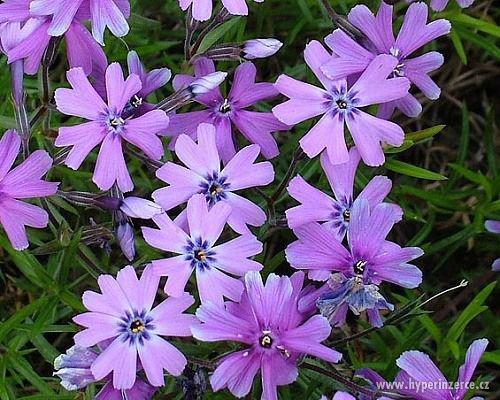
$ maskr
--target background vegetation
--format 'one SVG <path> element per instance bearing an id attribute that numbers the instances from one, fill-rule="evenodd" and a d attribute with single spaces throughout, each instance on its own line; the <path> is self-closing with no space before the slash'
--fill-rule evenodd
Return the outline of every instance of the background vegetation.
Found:
<path id="1" fill-rule="evenodd" d="M 437 40 L 431 45 L 445 55 L 445 64 L 434 76 L 443 91 L 440 99 L 432 102 L 423 99 L 424 111 L 418 119 L 395 116 L 408 134 L 404 148 L 391 151 L 385 166 L 377 169 L 361 168 L 355 184 L 359 190 L 372 175 L 385 174 L 393 180 L 394 186 L 390 199 L 405 208 L 405 218 L 391 234 L 397 243 L 423 247 L 426 255 L 416 262 L 424 273 L 424 283 L 418 290 L 402 290 L 390 285 L 384 285 L 383 293 L 400 308 L 425 294 L 429 297 L 467 280 L 468 286 L 445 294 L 424 307 L 431 313 L 414 312 L 412 317 L 347 343 L 341 339 L 367 328 L 366 322 L 352 319 L 343 330 L 334 330 L 332 339 L 347 361 L 338 370 L 349 377 L 358 367 L 372 367 L 390 380 L 396 372 L 395 359 L 406 349 L 419 349 L 430 354 L 450 379 L 455 377 L 468 346 L 475 338 L 488 337 L 490 344 L 477 374 L 479 380 L 490 381 L 498 371 L 500 352 L 497 348 L 500 331 L 497 278 L 490 265 L 500 252 L 500 238 L 484 231 L 484 219 L 500 219 L 500 181 L 499 158 L 500 140 L 495 112 L 498 108 L 500 42 L 500 30 L 495 22 L 500 13 L 493 1 L 478 0 L 470 8 L 462 10 L 451 0 L 445 12 L 431 16 L 448 18 L 453 24 L 452 35 Z M 0 230 L 0 399 L 91 399 L 97 388 L 89 387 L 85 394 L 65 391 L 52 376 L 52 363 L 55 357 L 72 345 L 72 335 L 77 329 L 69 319 L 83 309 L 80 298 L 84 290 L 96 287 L 95 276 L 104 272 L 113 274 L 128 263 L 113 240 L 110 247 L 84 244 L 89 227 L 94 223 L 111 230 L 111 214 L 91 209 L 75 208 L 55 196 L 44 203 L 51 215 L 50 229 L 30 231 L 30 251 L 15 252 Z M 301 52 L 308 41 L 325 37 L 334 27 L 318 0 L 266 0 L 263 4 L 251 3 L 249 18 L 233 18 L 209 38 L 220 43 L 237 42 L 253 38 L 276 37 L 285 44 L 276 56 L 256 62 L 260 81 L 274 81 L 281 72 L 314 83 L 314 77 L 304 64 Z M 125 63 L 127 51 L 134 48 L 149 69 L 166 66 L 176 73 L 189 71 L 183 57 L 184 17 L 175 0 L 132 0 L 131 34 L 120 40 L 108 35 L 105 50 L 110 61 Z M 246 192 L 251 198 L 269 210 L 270 221 L 258 231 L 260 240 L 265 241 L 265 252 L 259 257 L 265 266 L 264 275 L 273 271 L 290 274 L 292 269 L 285 263 L 283 250 L 294 238 L 292 232 L 284 228 L 284 211 L 295 203 L 284 191 L 271 206 L 256 192 Z M 280 390 L 281 399 L 318 399 L 322 393 L 331 394 L 338 385 L 332 379 L 302 368 L 300 378 L 295 384 Z M 299 139 L 312 124 L 306 121 L 287 133 L 277 134 L 282 156 L 272 161 L 276 171 L 276 181 L 263 192 L 272 196 L 288 169 Z M 48 179 L 61 182 L 62 190 L 98 191 L 91 179 L 94 158 L 75 172 L 63 166 L 54 167 Z M 225 344 L 204 344 L 184 341 L 179 344 L 191 358 L 190 369 L 208 373 L 205 362 L 226 349 Z M 10 94 L 10 74 L 4 56 L 0 61 L 0 127 L 4 130 L 15 126 Z M 151 192 L 162 185 L 147 166 L 129 156 L 129 166 L 136 185 L 135 195 L 148 198 Z M 55 155 L 53 143 L 59 125 L 68 121 L 53 111 L 48 132 L 41 122 L 33 127 L 33 147 L 44 148 Z M 325 191 L 330 191 L 317 160 L 302 159 L 295 171 Z M 40 79 L 35 76 L 26 80 L 28 110 L 33 116 L 41 103 Z M 170 378 L 157 399 L 184 399 L 181 387 L 187 381 Z M 59 56 L 50 72 L 52 88 L 65 86 L 65 57 Z M 138 267 L 159 256 L 137 234 L 138 257 L 133 264 Z M 337 13 L 344 14 L 359 1 L 343 0 L 332 3 Z M 500 397 L 500 390 L 493 384 L 484 396 L 491 399 Z M 207 391 L 205 399 L 230 399 L 228 392 L 212 394 Z M 408 4 L 401 0 L 395 6 L 396 14 L 402 16 Z M 159 99 L 172 93 L 170 84 L 156 93 Z M 233 70 L 236 63 L 218 63 L 218 70 Z M 378 1 L 365 1 L 375 11 Z M 252 398 L 260 398 L 257 384 Z"/>

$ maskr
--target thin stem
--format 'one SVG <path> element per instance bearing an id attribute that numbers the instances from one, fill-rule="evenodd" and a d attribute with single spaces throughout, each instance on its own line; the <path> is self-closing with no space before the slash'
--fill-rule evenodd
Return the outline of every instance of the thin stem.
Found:
<path id="1" fill-rule="evenodd" d="M 355 38 L 364 39 L 365 35 L 358 29 L 353 25 L 344 17 L 335 12 L 335 11 L 328 0 L 321 0 L 322 3 L 327 13 L 331 19 L 334 24 L 335 25 L 340 28 L 347 33 Z"/>
<path id="2" fill-rule="evenodd" d="M 304 153 L 300 147 L 298 147 L 294 154 L 291 162 L 286 173 L 277 189 L 270 197 L 268 201 L 268 205 L 273 205 L 277 201 L 288 184 L 292 176 L 295 172 L 298 162 L 304 157 Z"/>
<path id="3" fill-rule="evenodd" d="M 201 32 L 198 36 L 197 39 L 191 49 L 190 55 L 195 55 L 199 48 L 203 40 L 208 34 L 210 32 L 215 28 L 223 23 L 230 15 L 226 8 L 223 6 L 215 17 Z"/>
<path id="4" fill-rule="evenodd" d="M 191 57 L 191 46 L 193 35 L 196 30 L 198 26 L 198 22 L 193 18 L 192 13 L 192 6 L 190 6 L 187 13 L 186 18 L 186 36 L 184 44 L 184 50 L 185 60 L 188 61 Z"/>

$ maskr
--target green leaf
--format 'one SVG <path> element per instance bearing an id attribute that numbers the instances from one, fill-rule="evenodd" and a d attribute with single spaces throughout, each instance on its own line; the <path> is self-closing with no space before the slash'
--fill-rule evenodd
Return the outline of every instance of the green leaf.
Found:
<path id="1" fill-rule="evenodd" d="M 452 42 L 459 57 L 461 61 L 465 66 L 468 62 L 466 53 L 459 35 L 458 34 L 455 29 L 451 29 L 450 35 Z"/>
<path id="2" fill-rule="evenodd" d="M 406 140 L 410 140 L 414 142 L 418 142 L 429 138 L 434 136 L 443 130 L 443 129 L 447 126 L 442 124 L 440 125 L 436 125 L 432 127 L 417 131 L 412 132 L 405 134 L 405 138 Z"/>
<path id="3" fill-rule="evenodd" d="M 13 354 L 9 353 L 8 357 L 10 365 L 25 379 L 28 381 L 42 394 L 49 396 L 48 398 L 52 398 L 55 393 L 45 381 L 41 378 L 38 375 L 33 369 L 27 360 L 22 357 L 19 353 Z"/>
<path id="4" fill-rule="evenodd" d="M 440 174 L 409 164 L 403 162 L 398 160 L 392 159 L 387 159 L 385 164 L 384 164 L 387 169 L 397 173 L 417 178 L 431 180 L 446 180 L 447 178 Z"/>
<path id="5" fill-rule="evenodd" d="M 208 50 L 211 47 L 228 32 L 237 25 L 241 18 L 239 17 L 233 17 L 213 30 L 204 37 L 196 54 L 201 54 Z"/>
<path id="6" fill-rule="evenodd" d="M 466 26 L 470 28 L 478 30 L 489 34 L 497 38 L 500 38 L 500 27 L 494 24 L 488 22 L 481 19 L 474 18 L 469 15 L 462 12 L 448 12 L 441 15 L 452 22 L 454 26 L 457 24 Z"/>

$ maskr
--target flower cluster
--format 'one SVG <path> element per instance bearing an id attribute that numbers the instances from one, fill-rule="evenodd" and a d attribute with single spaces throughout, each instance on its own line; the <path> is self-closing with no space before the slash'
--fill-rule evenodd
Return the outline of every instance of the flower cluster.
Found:
<path id="1" fill-rule="evenodd" d="M 185 371 L 191 360 L 181 341 L 232 342 L 231 351 L 206 363 L 214 369 L 209 378 L 213 392 L 227 388 L 237 398 L 249 395 L 257 375 L 261 376 L 262 400 L 278 400 L 278 387 L 296 382 L 305 359 L 313 357 L 324 363 L 338 363 L 343 356 L 328 343 L 332 330 L 345 325 L 349 310 L 357 317 L 365 313 L 373 328 L 384 324 L 383 315 L 395 309 L 381 291 L 384 282 L 415 289 L 422 283 L 422 271 L 412 262 L 424 253 L 419 247 L 405 247 L 389 239 L 393 227 L 403 219 L 403 209 L 388 198 L 393 184 L 387 176 L 374 175 L 359 192 L 354 188 L 361 160 L 368 168 L 384 165 L 386 146 L 401 147 L 406 136 L 401 126 L 390 120 L 396 108 L 409 117 L 419 116 L 423 107 L 410 90 L 413 84 L 430 100 L 438 99 L 441 91 L 429 74 L 443 64 L 443 56 L 435 51 L 417 55 L 417 51 L 435 39 L 450 32 L 450 23 L 442 18 L 428 23 L 428 7 L 423 3 L 410 4 L 395 38 L 393 27 L 393 7 L 383 2 L 375 16 L 364 4 L 353 7 L 345 23 L 360 34 L 354 36 L 344 27 L 335 30 L 321 43 L 315 39 L 307 44 L 303 56 L 322 88 L 283 74 L 274 83 L 257 81 L 257 67 L 250 60 L 272 56 L 283 46 L 277 39 L 251 39 L 238 44 L 216 45 L 198 52 L 201 42 L 212 29 L 233 15 L 248 15 L 246 0 L 223 0 L 221 9 L 191 43 L 201 21 L 211 20 L 212 0 L 180 0 L 180 8 L 187 10 L 185 60 L 194 74 L 177 74 L 172 81 L 174 93 L 155 104 L 149 96 L 166 85 L 172 75 L 167 67 L 147 71 L 135 50 L 127 53 L 128 75 L 117 62 L 109 63 L 103 49 L 106 27 L 118 38 L 129 32 L 130 5 L 128 0 L 6 0 L 0 4 L 0 47 L 11 65 L 14 104 L 20 132 L 9 130 L 0 138 L 0 224 L 16 251 L 28 248 L 26 227 L 45 228 L 50 219 L 46 210 L 22 200 L 57 196 L 75 205 L 109 211 L 114 219 L 109 225 L 125 258 L 132 262 L 138 252 L 132 219 L 149 220 L 140 224 L 143 241 L 150 247 L 141 264 L 98 276 L 99 291 L 84 291 L 82 301 L 87 311 L 72 318 L 83 329 L 74 335 L 74 345 L 53 362 L 64 389 L 77 391 L 95 383 L 103 386 L 95 399 L 151 399 L 168 377 L 197 376 L 198 370 Z M 30 126 L 24 104 L 23 74 L 36 74 L 43 64 L 45 80 L 63 37 L 66 41 L 69 87 L 57 88 L 52 98 L 47 80 L 41 114 L 53 109 L 69 118 L 58 130 L 52 145 L 61 149 L 54 159 L 72 169 L 86 168 L 98 146 L 92 180 L 101 193 L 58 190 L 58 183 L 42 180 L 54 161 L 44 149 L 29 154 Z M 320 191 L 300 175 L 294 176 L 294 164 L 274 193 L 261 191 L 275 180 L 273 163 L 288 132 L 299 122 L 321 117 L 299 141 L 300 149 L 311 158 L 318 157 L 332 193 Z M 464 389 L 430 390 L 424 394 L 414 390 L 418 382 L 446 379 L 425 353 L 409 350 L 396 361 L 401 370 L 393 383 L 403 383 L 397 392 L 418 399 L 464 399 Z M 298 239 L 283 246 L 287 262 L 297 271 L 289 277 L 266 272 L 266 237 L 275 223 L 275 206 L 284 192 L 300 203 L 284 211 L 288 226 Z M 133 182 L 128 158 L 140 161 L 165 185 L 152 192 L 153 201 L 127 194 L 141 185 Z M 472 343 L 458 377 L 461 383 L 468 384 L 488 342 L 482 338 Z M 378 396 L 379 383 L 389 384 L 374 371 L 363 369 L 356 373 L 368 383 L 360 393 L 349 390 L 363 400 L 367 391 Z M 217 70 L 215 60 L 242 61 L 231 74 Z M 271 108 L 262 104 L 281 95 L 289 99 Z M 354 400 L 348 392 L 337 392 L 332 400 Z M 232 83 L 226 96 L 219 86 L 229 76 Z M 487 221 L 486 229 L 499 233 L 498 221 Z M 432 8 L 443 9 L 447 1 L 431 0 Z M 192 102 L 203 108 L 178 111 Z M 250 191 L 261 194 L 262 202 L 249 197 Z M 22 147 L 23 161 L 12 169 Z M 163 293 L 158 292 L 161 279 L 165 280 Z"/>

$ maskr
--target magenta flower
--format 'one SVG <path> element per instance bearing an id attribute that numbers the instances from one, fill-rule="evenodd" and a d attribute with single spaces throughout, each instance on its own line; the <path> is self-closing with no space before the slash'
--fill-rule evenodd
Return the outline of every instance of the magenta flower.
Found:
<path id="1" fill-rule="evenodd" d="M 222 170 L 218 150 L 216 144 L 216 133 L 213 125 L 203 123 L 199 125 L 197 133 L 198 145 L 188 135 L 181 135 L 175 143 L 175 153 L 188 168 L 183 167 L 172 162 L 168 162 L 159 169 L 155 175 L 170 186 L 155 191 L 152 195 L 155 201 L 167 211 L 187 201 L 195 194 L 200 193 L 204 195 L 209 208 L 219 202 L 223 202 L 231 205 L 231 212 L 228 219 L 228 223 L 237 233 L 250 233 L 246 224 L 254 226 L 261 226 L 266 220 L 266 213 L 256 204 L 233 192 L 251 187 L 267 185 L 273 181 L 274 175 L 272 164 L 268 162 L 254 163 L 259 154 L 260 150 L 257 145 L 250 145 L 239 151 L 227 164 Z M 185 210 L 177 219 L 179 223 L 187 218 Z"/>
<path id="2" fill-rule="evenodd" d="M 192 14 L 194 19 L 200 21 L 205 21 L 211 18 L 212 12 L 212 0 L 179 0 L 179 4 L 181 9 L 185 12 L 192 4 Z M 245 0 L 222 0 L 222 4 L 229 13 L 233 15 L 248 15 L 248 7 Z M 262 2 L 265 0 L 253 0 L 256 2 Z"/>
<path id="3" fill-rule="evenodd" d="M 246 345 L 244 349 L 231 353 L 223 358 L 210 379 L 213 390 L 217 391 L 227 387 L 235 397 L 242 398 L 250 392 L 255 375 L 260 371 L 263 391 L 261 399 L 266 400 L 278 400 L 277 387 L 294 382 L 298 378 L 297 360 L 300 355 L 308 355 L 330 362 L 338 362 L 342 356 L 339 352 L 320 344 L 330 336 L 331 329 L 326 319 L 318 314 L 309 318 L 298 312 L 297 304 L 304 277 L 302 273 L 295 273 L 291 278 L 269 274 L 265 286 L 259 273 L 253 271 L 245 274 L 245 291 L 239 303 L 228 302 L 224 305 L 217 305 L 210 303 L 202 304 L 196 314 L 203 324 L 192 327 L 193 336 L 199 340 L 211 342 L 218 341 L 232 341 Z"/>
<path id="4" fill-rule="evenodd" d="M 82 69 L 78 67 L 67 72 L 67 78 L 73 89 L 60 88 L 56 90 L 55 97 L 57 109 L 64 114 L 81 117 L 91 121 L 83 124 L 69 127 L 61 127 L 55 145 L 59 147 L 68 146 L 73 146 L 65 161 L 66 165 L 75 170 L 79 168 L 86 157 L 97 145 L 101 145 L 92 181 L 102 190 L 109 190 L 116 181 L 122 192 L 131 191 L 134 186 L 127 168 L 123 153 L 123 140 L 139 148 L 149 157 L 156 160 L 160 159 L 164 152 L 162 143 L 157 134 L 166 129 L 169 120 L 164 111 L 154 110 L 136 118 L 127 118 L 125 108 L 132 97 L 142 89 L 141 81 L 137 75 L 132 74 L 125 80 L 119 63 L 113 63 L 106 70 L 107 105 L 101 98 L 96 91 L 90 84 Z"/>
<path id="5" fill-rule="evenodd" d="M 378 310 L 393 308 L 378 291 L 378 286 L 381 282 L 386 281 L 408 288 L 418 287 L 422 280 L 422 271 L 408 262 L 424 254 L 419 247 L 402 247 L 385 239 L 395 223 L 394 207 L 383 202 L 372 207 L 366 199 L 358 198 L 351 209 L 350 224 L 347 236 L 350 250 L 346 249 L 331 230 L 317 223 L 310 223 L 294 229 L 298 240 L 289 245 L 285 251 L 288 262 L 295 268 L 309 270 L 320 270 L 316 273 L 335 272 L 321 292 L 316 303 L 324 315 L 328 316 L 332 323 L 339 326 L 344 324 L 346 315 L 349 308 L 357 315 L 366 310 L 373 326 L 383 325 Z"/>
<path id="6" fill-rule="evenodd" d="M 27 74 L 36 74 L 40 67 L 42 58 L 52 37 L 49 32 L 52 22 L 52 17 L 33 15 L 30 11 L 30 2 L 26 0 L 11 0 L 0 4 L 0 22 L 19 23 L 23 30 L 29 33 L 7 51 L 9 64 L 24 59 L 24 69 Z M 94 70 L 105 69 L 108 61 L 100 45 L 96 42 L 83 23 L 82 13 L 78 13 L 71 21 L 64 34 L 68 61 L 71 68 L 82 67 L 88 76 Z M 44 0 L 39 2 L 44 3 L 48 0 Z M 31 3 L 38 3 L 38 0 Z"/>
<path id="7" fill-rule="evenodd" d="M 84 348 L 76 345 L 67 350 L 66 354 L 62 354 L 54 360 L 54 375 L 61 379 L 60 383 L 65 389 L 70 391 L 82 389 L 96 381 L 91 371 L 91 367 L 93 363 L 98 357 L 99 353 L 89 348 Z M 115 389 L 111 381 L 111 377 L 106 377 L 104 381 L 107 381 L 99 393 L 96 395 L 94 400 L 124 400 L 122 398 L 138 400 L 150 400 L 156 391 L 156 388 L 140 379 L 137 378 L 132 388 L 125 390 Z"/>
<path id="8" fill-rule="evenodd" d="M 440 53 L 433 51 L 413 58 L 409 57 L 417 50 L 433 40 L 450 32 L 451 26 L 447 20 L 443 19 L 436 20 L 427 24 L 428 9 L 425 3 L 421 2 L 410 5 L 404 19 L 403 24 L 396 39 L 394 38 L 392 17 L 393 7 L 382 1 L 376 17 L 365 5 L 357 5 L 349 13 L 349 21 L 366 35 L 367 43 L 359 44 L 339 28 L 325 38 L 326 44 L 331 48 L 335 55 L 320 68 L 326 76 L 334 80 L 362 72 L 366 69 L 372 60 L 379 54 L 387 54 L 396 57 L 398 61 L 391 74 L 395 77 L 406 77 L 414 84 L 430 99 L 435 100 L 440 96 L 440 89 L 433 80 L 429 77 L 429 73 L 440 67 L 443 63 L 443 57 Z M 380 104 L 379 115 L 384 118 L 389 118 L 396 107 L 410 117 L 415 117 L 423 110 L 417 99 L 412 94 L 407 94 L 402 98 Z"/>
<path id="9" fill-rule="evenodd" d="M 256 73 L 256 67 L 250 62 L 245 62 L 237 67 L 235 72 L 232 86 L 228 96 L 224 99 L 218 87 L 196 100 L 206 106 L 205 110 L 189 112 L 181 114 L 172 115 L 167 135 L 176 137 L 182 134 L 186 134 L 195 139 L 199 123 L 206 122 L 215 125 L 217 137 L 217 145 L 222 161 L 226 163 L 237 153 L 232 133 L 232 123 L 238 129 L 249 142 L 259 145 L 263 156 L 267 158 L 273 158 L 279 154 L 278 146 L 272 134 L 273 132 L 286 130 L 290 128 L 279 121 L 269 112 L 248 111 L 246 108 L 259 102 L 275 97 L 278 93 L 272 83 L 255 83 Z M 212 73 L 216 70 L 213 61 L 204 58 L 199 60 L 195 65 L 195 77 L 201 77 Z M 173 81 L 174 88 L 177 90 L 190 84 L 196 78 L 188 75 L 177 75 Z"/>
<path id="10" fill-rule="evenodd" d="M 161 336 L 178 337 L 191 336 L 189 327 L 197 322 L 195 316 L 183 313 L 195 300 L 186 293 L 177 298 L 168 298 L 153 308 L 153 304 L 160 279 L 153 272 L 151 266 L 147 266 L 139 280 L 132 266 L 127 266 L 118 272 L 116 279 L 109 275 L 100 275 L 98 282 L 102 294 L 87 290 L 83 295 L 83 303 L 89 311 L 73 318 L 74 322 L 85 327 L 84 331 L 77 333 L 74 338 L 76 345 L 83 347 L 91 347 L 109 339 L 110 343 L 91 364 L 91 372 L 96 380 L 101 380 L 113 371 L 113 388 L 118 389 L 131 389 L 136 381 L 137 356 L 149 383 L 154 386 L 164 386 L 164 368 L 170 374 L 176 376 L 181 374 L 187 362 L 183 354 Z"/>
<path id="11" fill-rule="evenodd" d="M 302 204 L 286 210 L 286 215 L 289 227 L 293 229 L 311 222 L 321 222 L 335 233 L 338 241 L 342 241 L 349 226 L 351 210 L 354 201 L 353 196 L 353 189 L 356 172 L 360 159 L 358 150 L 354 147 L 349 150 L 349 161 L 343 164 L 333 165 L 324 152 L 321 156 L 321 166 L 327 177 L 334 194 L 335 199 L 306 182 L 302 177 L 298 176 L 291 180 L 288 187 L 288 194 Z M 384 176 L 375 176 L 365 187 L 358 197 L 367 200 L 372 207 L 382 202 L 389 193 L 392 186 L 391 180 Z M 390 204 L 393 209 L 394 222 L 398 222 L 402 216 L 402 210 L 397 204 Z"/>
<path id="12" fill-rule="evenodd" d="M 416 400 L 463 400 L 469 389 L 468 385 L 471 380 L 478 363 L 488 344 L 488 339 L 477 339 L 469 347 L 466 354 L 464 364 L 460 367 L 458 378 L 455 382 L 456 387 L 443 375 L 427 354 L 416 350 L 404 352 L 395 363 L 403 370 L 395 377 L 395 384 L 403 384 L 404 389 L 398 389 L 398 391 Z M 480 397 L 475 397 L 471 400 L 478 400 L 483 399 Z M 433 383 L 432 387 L 428 384 Z"/>
<path id="13" fill-rule="evenodd" d="M 44 228 L 48 225 L 48 213 L 40 207 L 21 201 L 25 199 L 47 197 L 57 193 L 58 183 L 43 181 L 41 177 L 48 172 L 52 165 L 52 160 L 46 151 L 40 150 L 35 151 L 23 162 L 11 170 L 20 150 L 21 140 L 16 131 L 8 130 L 0 140 L 0 225 L 5 231 L 13 247 L 17 250 L 25 250 L 28 246 L 28 239 L 25 227 Z"/>
<path id="14" fill-rule="evenodd" d="M 487 220 L 485 223 L 485 228 L 490 232 L 500 234 L 500 221 L 491 220 Z M 500 271 L 500 258 L 498 258 L 493 262 L 492 266 L 492 270 L 495 271 Z"/>
<path id="15" fill-rule="evenodd" d="M 430 4 L 432 9 L 435 11 L 441 11 L 445 9 L 449 1 L 450 0 L 431 0 Z M 466 8 L 472 5 L 473 4 L 475 0 L 456 0 L 456 3 L 462 8 Z"/>
<path id="16" fill-rule="evenodd" d="M 148 244 L 164 251 L 179 254 L 174 257 L 152 261 L 153 267 L 158 276 L 168 276 L 164 291 L 171 296 L 181 296 L 189 278 L 195 270 L 199 295 L 202 302 L 208 301 L 222 305 L 224 296 L 232 300 L 238 301 L 243 291 L 243 282 L 227 274 L 241 277 L 248 271 L 262 269 L 262 265 L 247 258 L 262 252 L 262 245 L 252 234 L 246 234 L 221 244 L 215 245 L 231 213 L 231 206 L 226 202 L 217 202 L 209 211 L 204 194 L 195 194 L 188 202 L 187 206 L 188 234 L 176 225 L 166 214 L 157 215 L 152 218 L 160 229 L 155 229 L 147 227 L 142 228 L 144 238 Z"/>
<path id="17" fill-rule="evenodd" d="M 315 157 L 325 148 L 331 163 L 335 165 L 347 162 L 349 157 L 344 137 L 344 125 L 346 124 L 363 161 L 368 165 L 375 166 L 383 164 L 385 159 L 381 143 L 387 143 L 394 146 L 400 146 L 404 139 L 404 133 L 400 126 L 392 122 L 380 119 L 360 110 L 360 107 L 396 100 L 406 95 L 410 84 L 407 78 L 400 77 L 387 79 L 397 64 L 397 59 L 387 55 L 380 55 L 375 58 L 352 86 L 348 87 L 346 79 L 329 80 L 319 68 L 332 57 L 318 41 L 312 41 L 306 47 L 304 54 L 305 61 L 326 89 L 322 89 L 294 79 L 286 75 L 281 75 L 275 84 L 276 88 L 291 100 L 273 107 L 273 114 L 284 123 L 293 125 L 319 115 L 323 115 L 319 122 L 300 140 L 300 146 L 309 157 Z"/>
<path id="18" fill-rule="evenodd" d="M 31 16 L 50 17 L 50 24 L 48 28 L 47 33 L 52 36 L 60 36 L 67 32 L 74 20 L 86 20 L 90 19 L 92 24 L 92 33 L 96 41 L 104 46 L 103 35 L 107 26 L 116 37 L 125 36 L 129 30 L 127 19 L 130 15 L 130 7 L 129 0 L 34 0 L 30 2 L 29 11 Z"/>

